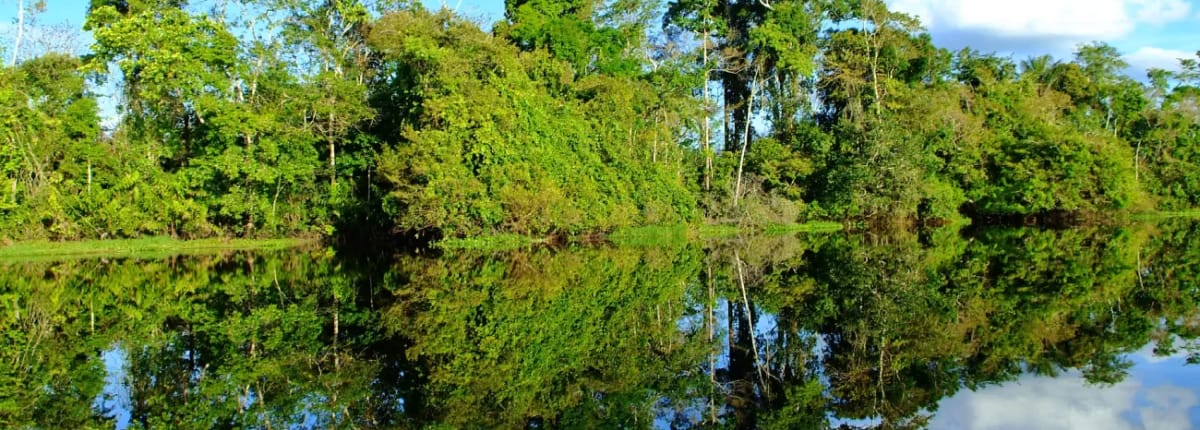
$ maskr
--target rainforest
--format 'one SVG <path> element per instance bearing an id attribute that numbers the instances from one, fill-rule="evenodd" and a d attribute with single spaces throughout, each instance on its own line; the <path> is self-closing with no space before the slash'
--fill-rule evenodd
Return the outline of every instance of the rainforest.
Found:
<path id="1" fill-rule="evenodd" d="M 1200 425 L 1200 51 L 1169 68 L 1132 72 L 1124 54 L 1106 42 L 1081 43 L 1063 58 L 940 48 L 920 21 L 877 0 L 508 0 L 492 20 L 413 0 L 94 0 L 50 6 L 80 8 L 85 45 L 60 44 L 38 20 L 46 1 L 19 0 L 15 37 L 0 43 L 0 385 L 0 429 L 463 428 L 798 429 L 1181 428 Z"/>
<path id="2" fill-rule="evenodd" d="M 1120 52 L 1101 41 L 1077 46 L 1073 58 L 1030 57 L 938 48 L 916 19 L 890 10 L 882 0 L 775 0 L 509 0 L 502 19 L 492 24 L 414 2 L 391 0 L 243 0 L 191 6 L 184 0 L 91 0 L 83 27 L 94 39 L 82 54 L 6 45 L 0 81 L 0 233 L 2 241 L 103 239 L 163 236 L 187 239 L 367 235 L 397 238 L 462 238 L 506 234 L 540 237 L 577 237 L 648 225 L 725 224 L 758 229 L 822 220 L 860 225 L 938 225 L 966 220 L 1094 220 L 1129 214 L 1190 210 L 1200 203 L 1200 57 L 1180 59 L 1179 68 L 1129 76 Z"/>

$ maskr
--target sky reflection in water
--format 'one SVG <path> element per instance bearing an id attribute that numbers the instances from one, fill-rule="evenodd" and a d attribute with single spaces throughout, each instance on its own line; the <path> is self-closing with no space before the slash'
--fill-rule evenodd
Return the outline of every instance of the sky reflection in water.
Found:
<path id="1" fill-rule="evenodd" d="M 1068 371 L 1055 378 L 1027 375 L 1014 382 L 986 388 L 975 392 L 965 391 L 942 401 L 938 413 L 931 423 L 930 429 L 983 429 L 994 430 L 1017 429 L 1191 429 L 1200 425 L 1200 367 L 1187 365 L 1182 355 L 1165 358 L 1150 355 L 1151 345 L 1129 357 L 1136 363 L 1126 379 L 1112 386 L 1103 386 L 1087 383 L 1078 371 Z"/>

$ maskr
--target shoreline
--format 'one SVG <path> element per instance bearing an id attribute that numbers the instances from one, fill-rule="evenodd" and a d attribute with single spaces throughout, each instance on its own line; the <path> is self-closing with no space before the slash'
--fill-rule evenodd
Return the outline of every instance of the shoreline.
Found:
<path id="1" fill-rule="evenodd" d="M 761 235 L 812 234 L 830 233 L 854 229 L 845 223 L 833 221 L 812 221 L 804 223 L 740 226 L 735 224 L 705 223 L 624 227 L 606 234 L 555 237 L 551 236 L 532 236 L 508 233 L 438 240 L 429 244 L 433 248 L 448 251 L 470 250 L 501 251 L 527 247 L 563 244 L 608 244 L 618 246 L 643 246 L 693 240 L 727 239 L 747 234 Z M 301 247 L 322 242 L 323 238 L 315 236 L 301 236 L 263 239 L 221 238 L 193 239 L 177 239 L 166 237 L 149 237 L 130 239 L 90 239 L 55 242 L 43 240 L 19 241 L 0 246 L 0 261 L 17 260 L 71 258 L 118 258 L 161 257 L 247 250 L 277 250 Z M 1200 210 L 1156 211 L 1126 213 L 1125 221 L 1142 222 L 1180 218 L 1200 218 Z"/>
<path id="2" fill-rule="evenodd" d="M 845 230 L 845 225 L 839 222 L 823 221 L 810 221 L 812 222 L 789 224 L 772 224 L 764 226 L 741 226 L 734 224 L 712 224 L 706 223 L 640 226 L 620 228 L 606 234 L 587 234 L 560 237 L 548 236 L 534 236 L 506 233 L 460 238 L 443 239 L 432 243 L 433 248 L 452 251 L 467 250 L 501 251 L 516 249 L 532 246 L 575 244 L 595 245 L 600 244 L 608 244 L 620 247 L 625 246 L 648 246 L 700 240 L 726 239 L 745 234 L 762 235 L 810 234 L 829 233 Z"/>
<path id="3" fill-rule="evenodd" d="M 279 250 L 299 247 L 320 242 L 320 237 L 304 237 L 257 239 L 239 239 L 217 238 L 186 240 L 163 237 L 147 237 L 131 239 L 93 239 L 73 241 L 54 242 L 41 240 L 37 241 L 21 241 L 0 247 L 0 261 L 40 259 L 51 258 L 129 258 L 200 254 L 224 251 L 257 250 Z"/>

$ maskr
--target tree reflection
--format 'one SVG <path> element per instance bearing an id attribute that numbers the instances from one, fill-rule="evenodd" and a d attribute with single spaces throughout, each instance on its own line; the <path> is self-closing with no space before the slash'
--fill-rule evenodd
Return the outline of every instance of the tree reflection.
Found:
<path id="1" fill-rule="evenodd" d="M 698 299 L 690 295 L 703 254 L 697 247 L 671 249 L 590 249 L 567 252 L 536 251 L 497 258 L 482 254 L 463 253 L 436 258 L 414 257 L 400 259 L 399 272 L 409 274 L 408 282 L 397 288 L 398 304 L 388 314 L 384 325 L 413 341 L 407 356 L 420 360 L 429 379 L 420 418 L 457 427 L 651 427 L 661 408 L 688 408 L 688 393 L 702 389 L 708 378 L 695 372 L 695 363 L 702 360 L 709 348 L 699 327 L 679 323 L 697 310 Z"/>
<path id="2" fill-rule="evenodd" d="M 169 427 L 174 428 L 611 428 L 920 428 L 936 413 L 939 401 L 960 391 L 1004 383 L 1029 373 L 1050 376 L 1077 369 L 1093 384 L 1113 384 L 1127 377 L 1130 353 L 1152 343 L 1159 354 L 1185 354 L 1200 362 L 1197 273 L 1200 227 L 1190 222 L 1117 228 L 1103 227 L 1066 230 L 992 229 L 961 234 L 951 230 L 763 238 L 638 248 L 537 249 L 498 254 L 466 252 L 381 258 L 340 258 L 322 250 L 264 254 L 244 253 L 151 260 L 96 260 L 5 263 L 0 271 L 0 330 L 10 346 L 0 351 L 0 426 L 15 428 Z"/>

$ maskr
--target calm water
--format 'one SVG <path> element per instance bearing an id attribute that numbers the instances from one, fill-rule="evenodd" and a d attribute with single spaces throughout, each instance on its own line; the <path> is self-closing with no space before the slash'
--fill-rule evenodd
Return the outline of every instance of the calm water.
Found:
<path id="1" fill-rule="evenodd" d="M 342 257 L 328 250 L 233 254 L 168 259 L 0 262 L 0 319 L 7 348 L 0 349 L 0 427 L 9 428 L 830 428 L 1189 428 L 1200 425 L 1200 365 L 1200 296 L 1200 224 L 1169 222 L 1156 225 L 1065 230 L 1010 229 L 780 237 L 649 247 Z"/>

